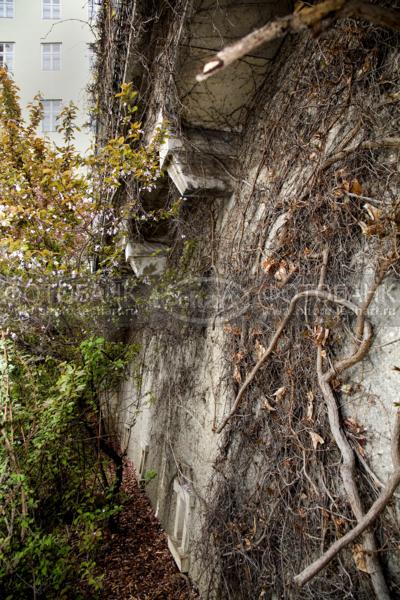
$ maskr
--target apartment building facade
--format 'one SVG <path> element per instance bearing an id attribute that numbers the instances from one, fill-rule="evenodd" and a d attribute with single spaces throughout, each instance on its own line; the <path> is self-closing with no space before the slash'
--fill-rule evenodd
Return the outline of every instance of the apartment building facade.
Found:
<path id="1" fill-rule="evenodd" d="M 57 118 L 62 108 L 71 101 L 78 107 L 77 123 L 80 129 L 76 136 L 76 146 L 81 151 L 85 151 L 90 145 L 92 134 L 89 125 L 89 109 L 86 88 L 89 81 L 92 58 L 91 44 L 94 40 L 93 25 L 100 0 L 0 0 L 0 65 L 7 67 L 20 89 L 21 103 L 26 115 L 28 105 L 37 94 L 41 94 L 44 110 L 44 116 L 41 126 L 42 134 L 57 143 L 61 141 L 61 137 L 57 130 Z"/>

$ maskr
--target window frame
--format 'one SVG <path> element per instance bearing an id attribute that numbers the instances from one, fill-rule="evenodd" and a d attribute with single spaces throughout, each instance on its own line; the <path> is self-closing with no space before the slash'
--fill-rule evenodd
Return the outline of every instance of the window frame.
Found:
<path id="1" fill-rule="evenodd" d="M 59 12 L 58 16 L 54 16 L 54 12 L 55 6 L 54 2 L 57 1 L 57 0 L 42 0 L 41 5 L 41 16 L 42 20 L 58 20 L 62 18 L 62 0 L 58 0 L 58 7 L 59 11 Z M 45 3 L 49 5 L 51 16 L 45 16 Z"/>
<path id="2" fill-rule="evenodd" d="M 0 64 L 1 67 L 6 67 L 8 72 L 12 74 L 14 73 L 15 51 L 15 42 L 5 41 L 0 41 L 0 45 L 4 45 L 4 46 L 8 45 L 11 46 L 11 66 L 8 64 L 7 59 L 7 54 L 8 54 L 6 49 L 0 50 L 0 55 L 3 55 L 5 59 L 2 64 Z"/>
<path id="3" fill-rule="evenodd" d="M 0 15 L 0 18 L 7 18 L 11 19 L 15 18 L 15 0 L 0 0 L 0 12 L 4 6 L 4 15 Z M 11 13 L 13 14 L 8 14 L 8 7 L 10 7 L 11 5 Z"/>
<path id="4" fill-rule="evenodd" d="M 45 72 L 54 71 L 62 71 L 62 42 L 47 42 L 45 43 L 41 43 L 41 70 Z M 50 48 L 50 52 L 48 54 L 50 61 L 50 68 L 45 68 L 44 60 L 47 53 L 43 50 L 46 47 Z M 54 47 L 59 47 L 58 59 L 59 63 L 58 68 L 54 68 L 54 58 L 58 55 L 53 52 Z"/>
<path id="5" fill-rule="evenodd" d="M 184 573 L 188 572 L 190 563 L 189 554 L 190 540 L 191 518 L 191 514 L 194 507 L 194 499 L 193 490 L 191 484 L 191 478 L 185 478 L 175 477 L 173 484 L 173 491 L 174 497 L 172 501 L 175 509 L 173 530 L 172 534 L 168 535 L 168 546 L 180 571 Z"/>
<path id="6" fill-rule="evenodd" d="M 42 101 L 43 107 L 43 116 L 41 130 L 42 134 L 53 133 L 57 131 L 57 124 L 58 126 L 57 120 L 62 110 L 62 99 L 58 98 L 54 99 L 55 98 L 42 98 L 41 103 Z M 60 103 L 58 112 L 56 114 L 53 108 L 46 115 L 46 106 L 53 107 L 53 102 L 58 102 Z M 51 118 L 50 119 L 50 129 L 44 129 L 45 122 L 47 117 Z"/>

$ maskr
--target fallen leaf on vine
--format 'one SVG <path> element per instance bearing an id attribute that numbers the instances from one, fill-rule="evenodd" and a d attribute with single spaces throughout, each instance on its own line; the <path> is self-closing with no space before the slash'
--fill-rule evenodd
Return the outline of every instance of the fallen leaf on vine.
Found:
<path id="1" fill-rule="evenodd" d="M 275 272 L 274 277 L 279 283 L 281 287 L 285 285 L 292 274 L 297 271 L 298 267 L 291 262 L 287 263 L 286 261 L 281 261 L 278 270 Z"/>
<path id="2" fill-rule="evenodd" d="M 333 519 L 336 526 L 341 528 L 345 525 L 346 521 L 344 519 L 340 517 L 334 516 Z"/>
<path id="3" fill-rule="evenodd" d="M 263 409 L 268 411 L 269 412 L 274 412 L 276 411 L 275 407 L 274 409 L 265 397 L 264 397 L 263 401 L 262 406 Z"/>
<path id="4" fill-rule="evenodd" d="M 352 553 L 354 561 L 358 570 L 367 573 L 369 572 L 368 569 L 365 556 L 366 554 L 364 549 L 362 545 L 360 544 L 354 544 L 352 548 Z"/>
<path id="5" fill-rule="evenodd" d="M 382 210 L 368 203 L 367 202 L 364 206 L 364 207 L 367 211 L 372 221 L 378 221 L 382 216 Z"/>
<path id="6" fill-rule="evenodd" d="M 360 182 L 356 179 L 354 179 L 351 181 L 350 188 L 350 192 L 351 192 L 357 195 L 361 195 L 362 193 L 362 186 Z"/>
<path id="7" fill-rule="evenodd" d="M 273 267 L 275 267 L 277 264 L 276 260 L 274 258 L 270 257 L 269 257 L 262 261 L 261 265 L 263 270 L 267 273 L 269 273 Z"/>
<path id="8" fill-rule="evenodd" d="M 229 333 L 233 335 L 241 335 L 241 329 L 238 327 L 234 327 L 230 325 L 225 325 L 223 329 L 225 333 Z"/>
<path id="9" fill-rule="evenodd" d="M 237 383 L 241 383 L 242 380 L 239 368 L 238 369 L 238 365 L 235 365 L 233 373 L 233 378 Z"/>
<path id="10" fill-rule="evenodd" d="M 325 442 L 323 438 L 317 433 L 312 431 L 309 431 L 310 436 L 312 441 L 313 448 L 316 449 L 320 443 L 322 446 Z"/>
<path id="11" fill-rule="evenodd" d="M 284 385 L 277 390 L 276 389 L 275 393 L 272 395 L 275 396 L 277 402 L 279 402 L 283 399 L 286 394 L 286 388 Z"/>
<path id="12" fill-rule="evenodd" d="M 277 281 L 281 282 L 286 280 L 288 276 L 288 270 L 286 261 L 282 261 L 279 263 L 279 267 L 277 271 L 275 272 L 274 277 Z"/>
<path id="13" fill-rule="evenodd" d="M 250 334 L 253 337 L 262 335 L 263 332 L 262 331 L 260 328 L 256 328 L 252 330 Z"/>
<path id="14" fill-rule="evenodd" d="M 364 427 L 352 418 L 348 417 L 349 418 L 344 419 L 344 425 L 349 429 L 356 433 L 361 433 L 364 431 Z"/>
<path id="15" fill-rule="evenodd" d="M 329 335 L 329 329 L 325 328 L 320 325 L 319 325 L 314 328 L 314 330 L 313 335 L 315 343 L 319 346 L 324 346 Z"/>
<path id="16" fill-rule="evenodd" d="M 349 190 L 350 192 L 350 187 L 351 185 L 349 181 L 345 180 L 343 180 L 342 185 L 342 189 L 348 192 Z"/>
<path id="17" fill-rule="evenodd" d="M 240 352 L 238 352 L 233 355 L 233 360 L 235 364 L 239 364 L 243 359 L 245 355 L 246 354 L 242 351 Z"/>
<path id="18" fill-rule="evenodd" d="M 266 348 L 258 341 L 260 340 L 256 340 L 255 343 L 255 351 L 257 358 L 257 360 L 261 360 L 263 356 L 264 356 L 266 352 Z"/>

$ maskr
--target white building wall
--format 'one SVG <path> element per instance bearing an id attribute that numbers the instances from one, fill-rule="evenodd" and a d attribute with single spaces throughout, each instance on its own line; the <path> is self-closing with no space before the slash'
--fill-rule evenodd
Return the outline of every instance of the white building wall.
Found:
<path id="1" fill-rule="evenodd" d="M 61 99 L 64 105 L 71 101 L 80 109 L 77 123 L 83 130 L 76 135 L 76 147 L 83 152 L 89 147 L 91 135 L 89 129 L 83 126 L 88 120 L 88 103 L 85 89 L 90 79 L 90 60 L 88 44 L 95 40 L 90 26 L 88 0 L 61 0 L 61 12 L 60 19 L 42 19 L 42 0 L 14 0 L 14 18 L 0 18 L 0 42 L 14 42 L 14 59 L 13 76 L 21 91 L 21 103 L 26 115 L 26 107 L 36 94 L 40 93 L 44 99 Z M 62 43 L 61 54 L 61 67 L 59 71 L 42 71 L 42 54 L 41 43 Z M 56 132 L 45 134 L 57 143 L 61 142 L 61 136 Z"/>

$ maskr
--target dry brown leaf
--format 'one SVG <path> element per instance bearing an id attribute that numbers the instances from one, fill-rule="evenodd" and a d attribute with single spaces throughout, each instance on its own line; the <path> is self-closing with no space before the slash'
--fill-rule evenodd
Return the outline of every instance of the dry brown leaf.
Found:
<path id="1" fill-rule="evenodd" d="M 286 394 L 286 388 L 284 385 L 277 390 L 275 392 L 273 395 L 275 397 L 277 402 L 279 402 L 283 399 Z"/>
<path id="2" fill-rule="evenodd" d="M 262 330 L 259 328 L 254 328 L 256 329 L 252 329 L 250 335 L 251 337 L 260 336 L 263 334 Z"/>
<path id="3" fill-rule="evenodd" d="M 274 275 L 275 280 L 279 282 L 280 287 L 284 286 L 287 282 L 291 276 L 299 267 L 291 262 L 281 261 L 277 270 Z"/>
<path id="4" fill-rule="evenodd" d="M 237 383 L 241 383 L 242 379 L 238 365 L 235 365 L 233 372 L 233 378 Z"/>
<path id="5" fill-rule="evenodd" d="M 368 225 L 361 221 L 358 223 L 361 229 L 363 234 L 366 236 L 380 235 L 385 233 L 385 230 L 383 224 L 378 221 L 376 222 L 372 222 Z"/>
<path id="6" fill-rule="evenodd" d="M 268 400 L 264 397 L 263 400 L 262 407 L 263 409 L 268 411 L 269 412 L 274 412 L 277 410 L 273 407 L 272 407 Z"/>
<path id="7" fill-rule="evenodd" d="M 261 360 L 263 356 L 264 356 L 266 352 L 266 348 L 262 345 L 258 339 L 255 342 L 255 351 L 257 359 L 257 360 Z"/>
<path id="8" fill-rule="evenodd" d="M 355 194 L 357 195 L 361 195 L 362 193 L 362 186 L 360 182 L 356 179 L 354 179 L 351 181 L 350 188 L 350 192 Z"/>
<path id="9" fill-rule="evenodd" d="M 234 353 L 233 357 L 233 361 L 235 364 L 239 364 L 243 359 L 245 357 L 245 353 L 242 351 L 240 352 L 238 352 Z"/>
<path id="10" fill-rule="evenodd" d="M 313 448 L 316 450 L 319 444 L 323 445 L 325 442 L 323 438 L 317 433 L 312 431 L 309 431 L 310 436 L 312 441 Z"/>
<path id="11" fill-rule="evenodd" d="M 327 328 L 322 327 L 321 325 L 317 325 L 314 329 L 313 336 L 315 343 L 319 346 L 324 346 L 329 335 L 330 330 Z"/>
<path id="12" fill-rule="evenodd" d="M 307 409 L 306 418 L 310 421 L 314 420 L 313 419 L 314 401 L 314 395 L 312 391 L 307 392 L 307 398 L 308 400 L 307 405 Z"/>
<path id="13" fill-rule="evenodd" d="M 366 561 L 366 553 L 362 545 L 360 544 L 354 544 L 352 547 L 352 553 L 354 561 L 358 570 L 367 573 L 369 572 Z"/>
<path id="14" fill-rule="evenodd" d="M 332 192 L 335 197 L 340 198 L 344 196 L 344 192 L 343 188 L 339 187 L 336 188 L 332 191 L 334 192 Z"/>
<path id="15" fill-rule="evenodd" d="M 335 516 L 333 516 L 333 520 L 336 526 L 340 528 L 342 528 L 346 523 L 346 522 L 343 518 Z"/>
<path id="16" fill-rule="evenodd" d="M 382 215 L 382 210 L 368 203 L 367 202 L 364 206 L 364 207 L 368 213 L 368 214 L 372 221 L 377 221 L 381 219 Z"/>
<path id="17" fill-rule="evenodd" d="M 274 258 L 270 257 L 268 257 L 262 261 L 261 266 L 263 270 L 267 273 L 270 273 L 271 269 L 276 267 L 277 266 L 277 262 Z"/>
<path id="18" fill-rule="evenodd" d="M 349 181 L 345 180 L 343 180 L 341 186 L 342 184 L 342 189 L 347 192 L 350 191 L 350 187 L 351 185 Z"/>
<path id="19" fill-rule="evenodd" d="M 363 426 L 359 424 L 356 420 L 350 417 L 349 417 L 345 419 L 344 420 L 344 425 L 349 429 L 358 434 L 364 432 L 365 430 Z"/>
<path id="20" fill-rule="evenodd" d="M 362 234 L 366 236 L 369 235 L 369 229 L 368 225 L 364 222 L 363 221 L 359 221 L 358 224 L 360 226 Z"/>
<path id="21" fill-rule="evenodd" d="M 288 266 L 286 261 L 281 261 L 277 270 L 274 275 L 275 280 L 281 282 L 286 280 L 288 275 Z"/>
<path id="22" fill-rule="evenodd" d="M 228 333 L 234 335 L 241 335 L 241 330 L 239 327 L 235 327 L 228 324 L 229 325 L 225 325 L 223 329 L 225 333 Z"/>

